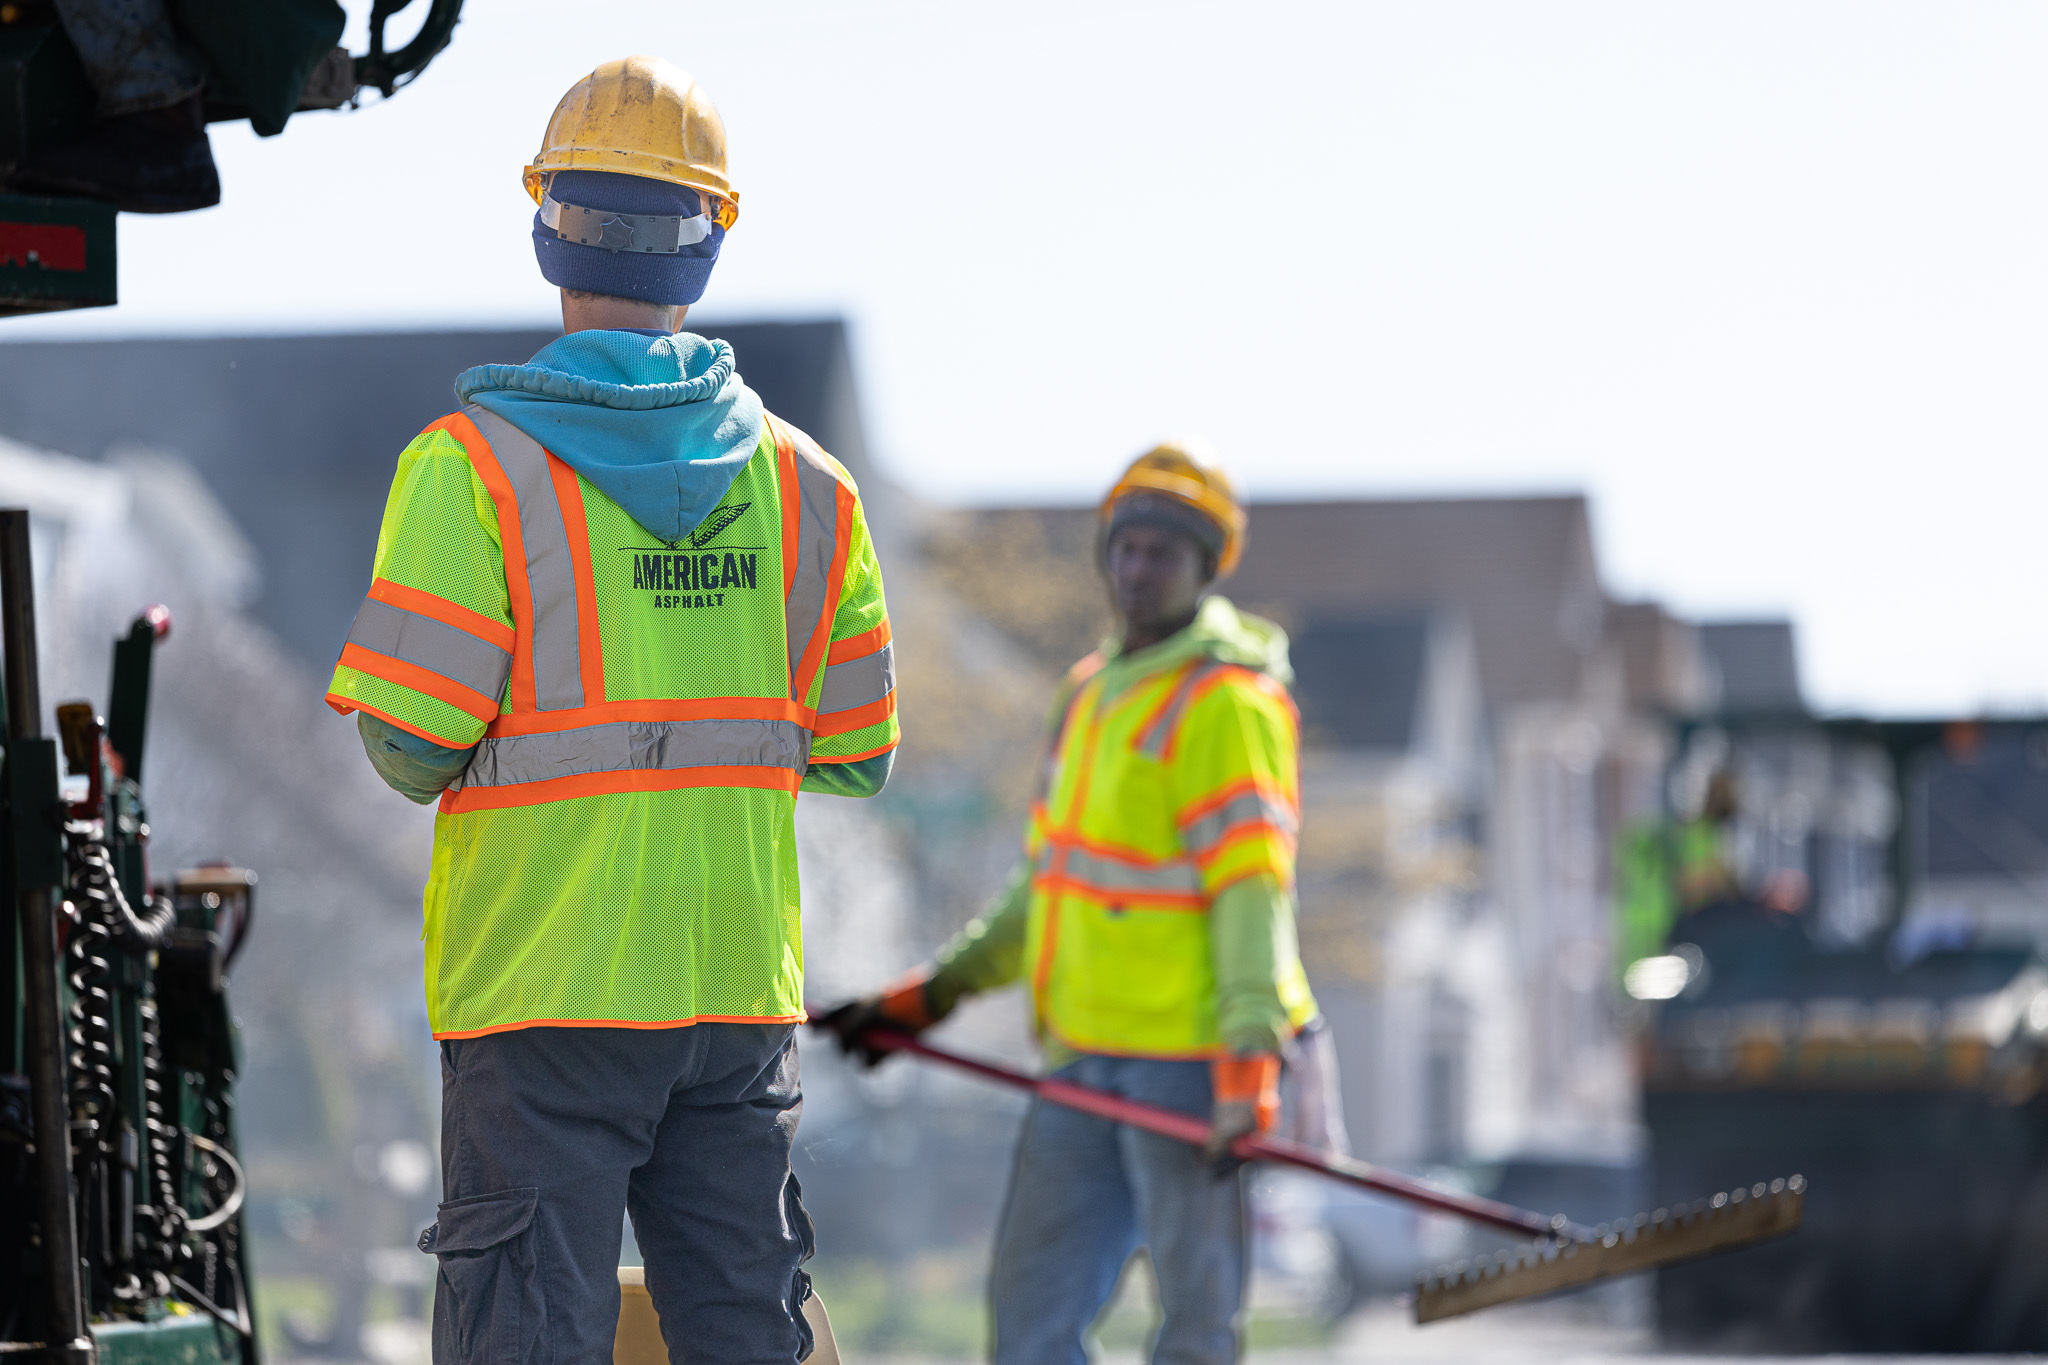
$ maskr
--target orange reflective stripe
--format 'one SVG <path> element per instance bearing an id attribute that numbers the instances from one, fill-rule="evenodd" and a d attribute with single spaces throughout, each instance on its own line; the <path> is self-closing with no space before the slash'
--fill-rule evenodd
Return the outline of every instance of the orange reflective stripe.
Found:
<path id="1" fill-rule="evenodd" d="M 1233 681 L 1247 681 L 1274 698 L 1284 702 L 1297 728 L 1299 723 L 1298 708 L 1286 688 L 1267 674 L 1237 665 L 1222 665 L 1197 681 L 1189 690 L 1180 714 L 1182 719 L 1210 692 Z M 1162 761 L 1172 761 L 1181 728 L 1177 720 L 1173 732 L 1167 739 L 1162 754 Z"/>
<path id="2" fill-rule="evenodd" d="M 802 1023 L 809 1017 L 800 1010 L 796 1014 L 751 1016 L 705 1014 L 669 1021 L 642 1021 L 607 1019 L 566 1019 L 542 1018 L 502 1024 L 471 1030 L 443 1031 L 432 1034 L 436 1040 L 461 1040 L 536 1027 L 607 1028 L 654 1030 L 686 1027 L 701 1023 L 772 1024 Z"/>
<path id="3" fill-rule="evenodd" d="M 893 741 L 867 751 L 841 756 L 812 755 L 808 760 L 812 765 L 831 764 L 849 764 L 863 761 L 889 752 L 898 747 L 897 742 Z"/>
<path id="4" fill-rule="evenodd" d="M 803 656 L 802 663 L 793 669 L 792 696 L 807 699 L 817 674 L 824 666 L 831 639 L 831 628 L 843 590 L 856 506 L 855 494 L 843 482 L 836 485 L 834 538 L 835 544 L 834 556 L 828 571 L 826 600 Z"/>
<path id="5" fill-rule="evenodd" d="M 1047 995 L 1058 936 L 1059 924 L 1064 897 L 1059 886 L 1048 897 L 1040 948 L 1040 958 L 1033 976 L 1034 1014 L 1040 1021 L 1048 1018 Z M 1055 837 L 1073 837 L 1086 799 L 1092 776 L 1102 715 L 1099 705 L 1091 698 L 1089 728 L 1073 798 L 1069 802 L 1063 827 L 1053 833 Z M 1048 875 L 1050 883 L 1064 878 L 1066 857 L 1064 849 L 1055 847 L 1053 865 Z M 1069 713 L 1079 705 L 1081 698 L 1078 692 Z"/>
<path id="6" fill-rule="evenodd" d="M 463 447 L 495 507 L 515 636 L 508 699 L 512 712 L 536 711 L 535 678 L 532 655 L 533 621 L 533 598 L 526 568 L 526 556 L 516 493 L 486 440 L 467 415 L 457 411 L 427 428 L 447 430 Z"/>
<path id="7" fill-rule="evenodd" d="M 786 600 L 794 588 L 801 528 L 801 497 L 793 439 L 785 426 L 771 415 L 768 420 L 777 450 L 777 479 L 781 497 L 783 518 L 783 579 Z M 795 660 L 789 660 L 793 670 Z"/>
<path id="8" fill-rule="evenodd" d="M 1241 796 L 1255 795 L 1291 810 L 1298 805 L 1293 794 L 1263 781 L 1255 776 L 1249 776 L 1225 785 L 1209 795 L 1189 803 L 1174 817 L 1176 825 L 1184 828 L 1205 816 L 1223 808 Z"/>
<path id="9" fill-rule="evenodd" d="M 439 810 L 450 814 L 533 805 L 582 797 L 613 794 L 657 792 L 707 787 L 747 788 L 795 793 L 801 782 L 801 774 L 784 769 L 753 766 L 714 766 L 679 769 L 638 769 L 575 775 L 507 786 L 471 787 L 443 793 Z"/>
<path id="10" fill-rule="evenodd" d="M 593 567 L 591 561 L 585 507 L 578 476 L 568 465 L 550 453 L 546 459 L 565 527 L 575 588 L 580 668 L 585 709 L 605 698 L 601 644 Z"/>
<path id="11" fill-rule="evenodd" d="M 378 577 L 373 582 L 367 595 L 371 598 L 430 618 L 473 635 L 509 652 L 515 648 L 515 635 L 511 627 L 439 596 Z"/>
<path id="12" fill-rule="evenodd" d="M 1145 748 L 1151 732 L 1177 703 L 1184 704 L 1183 690 L 1190 675 L 1203 666 L 1213 666 L 1210 660 L 1198 657 L 1187 662 L 1170 675 L 1170 681 L 1159 701 L 1137 725 L 1138 745 Z"/>
<path id="13" fill-rule="evenodd" d="M 881 624 L 865 632 L 833 641 L 830 646 L 826 660 L 828 666 L 864 657 L 878 651 L 893 641 L 889 622 L 885 619 Z"/>
<path id="14" fill-rule="evenodd" d="M 840 712 L 819 714 L 812 726 L 814 737 L 826 738 L 860 729 L 883 721 L 896 712 L 896 693 L 892 692 L 874 703 Z"/>
<path id="15" fill-rule="evenodd" d="M 814 715 L 806 708 L 783 697 L 733 697 L 723 698 L 620 700 L 572 710 L 497 716 L 487 734 L 493 737 L 560 732 L 621 721 L 673 722 L 719 719 L 785 720 L 809 728 Z"/>
<path id="16" fill-rule="evenodd" d="M 458 740 L 436 734 L 418 725 L 400 718 L 380 708 L 355 699 L 342 697 L 330 692 L 323 698 L 333 710 L 344 716 L 357 711 L 366 713 L 407 732 L 447 748 L 458 749 L 470 747 Z"/>
<path id="17" fill-rule="evenodd" d="M 1033 885 L 1049 891 L 1081 896 L 1091 900 L 1170 911 L 1205 912 L 1209 903 L 1207 894 L 1129 889 L 1119 889 L 1112 893 L 1090 883 L 1050 874 L 1033 877 Z"/>
<path id="18" fill-rule="evenodd" d="M 498 702 L 457 682 L 414 664 L 373 652 L 351 643 L 344 645 L 338 662 L 340 666 L 347 667 L 441 701 L 487 723 L 498 715 Z"/>
<path id="19" fill-rule="evenodd" d="M 1195 856 L 1196 863 L 1205 868 L 1238 846 L 1253 839 L 1274 838 L 1290 851 L 1294 846 L 1293 837 L 1270 823 L 1258 822 L 1239 826 L 1206 851 Z M 1253 871 L 1263 871 L 1272 869 L 1253 869 Z"/>
<path id="20" fill-rule="evenodd" d="M 1184 861 L 1179 854 L 1160 856 L 1101 839 L 1088 837 L 1068 829 L 1053 832 L 1047 836 L 1046 843 L 1062 848 L 1069 848 L 1141 866 L 1161 866 Z"/>

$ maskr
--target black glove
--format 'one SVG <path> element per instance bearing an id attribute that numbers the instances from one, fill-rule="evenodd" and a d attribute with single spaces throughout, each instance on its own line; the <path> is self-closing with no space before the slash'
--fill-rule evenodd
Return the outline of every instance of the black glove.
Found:
<path id="1" fill-rule="evenodd" d="M 813 1026 L 833 1033 L 844 1054 L 858 1057 L 865 1067 L 873 1068 L 894 1050 L 877 1044 L 873 1037 L 877 1029 L 913 1037 L 934 1023 L 925 991 L 926 979 L 920 975 L 893 986 L 889 990 L 844 1003 L 811 1021 Z"/>

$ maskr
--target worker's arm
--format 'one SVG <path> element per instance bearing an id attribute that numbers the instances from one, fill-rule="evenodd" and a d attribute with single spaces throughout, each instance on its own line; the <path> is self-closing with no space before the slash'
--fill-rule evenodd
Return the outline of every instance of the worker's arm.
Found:
<path id="1" fill-rule="evenodd" d="M 1291 1031 L 1290 1006 L 1312 1008 L 1295 938 L 1292 894 L 1298 814 L 1298 737 L 1292 703 L 1276 680 L 1245 670 L 1233 670 L 1189 704 L 1169 746 L 1168 777 L 1183 848 L 1198 866 L 1209 901 L 1215 997 L 1223 1054 L 1212 1063 L 1213 1108 L 1205 1155 L 1220 1166 L 1230 1164 L 1232 1143 L 1248 1133 L 1267 1131 L 1277 1123 L 1280 1050 Z"/>
<path id="2" fill-rule="evenodd" d="M 892 643 L 881 573 L 865 520 L 864 506 L 855 498 L 845 572 L 824 667 L 811 695 L 817 711 L 809 763 L 801 790 L 851 797 L 870 797 L 880 792 L 888 778 L 899 739 Z"/>
<path id="3" fill-rule="evenodd" d="M 983 914 L 963 929 L 940 951 L 935 963 L 912 970 L 878 993 L 844 1003 L 815 1021 L 836 1035 L 842 1049 L 872 1067 L 889 1054 L 867 1040 L 877 1027 L 915 1034 L 947 1017 L 964 997 L 1015 980 L 1020 974 L 1031 887 L 1027 866 L 1021 862 L 1004 889 Z"/>
<path id="4" fill-rule="evenodd" d="M 326 701 L 341 714 L 360 713 L 427 745 L 464 754 L 480 741 L 489 722 L 500 713 L 515 639 L 495 508 L 458 438 L 438 424 L 414 440 L 401 455 L 381 526 L 370 584 L 334 671 Z M 423 776 L 411 771 L 399 789 L 417 801 Z M 414 747 L 413 758 L 431 756 L 434 749 Z M 375 763 L 380 748 L 365 737 Z"/>
<path id="5" fill-rule="evenodd" d="M 358 712 L 358 729 L 368 758 L 387 785 L 417 804 L 429 804 L 464 771 L 475 748 L 453 749 L 419 737 L 366 712 Z"/>
<path id="6" fill-rule="evenodd" d="M 1029 867 L 1020 861 L 1005 886 L 983 911 L 938 952 L 925 997 L 935 1019 L 950 1013 L 964 997 L 1009 984 L 1021 976 L 1031 891 Z"/>
<path id="7" fill-rule="evenodd" d="M 1261 873 L 1232 883 L 1214 898 L 1210 912 L 1218 1026 L 1225 1048 L 1233 1054 L 1279 1053 L 1293 1032 L 1279 985 L 1299 962 L 1293 897 L 1271 873 Z"/>
<path id="8" fill-rule="evenodd" d="M 878 794 L 887 782 L 893 765 L 893 750 L 866 759 L 853 761 L 812 762 L 807 768 L 801 787 L 803 791 L 863 799 Z"/>

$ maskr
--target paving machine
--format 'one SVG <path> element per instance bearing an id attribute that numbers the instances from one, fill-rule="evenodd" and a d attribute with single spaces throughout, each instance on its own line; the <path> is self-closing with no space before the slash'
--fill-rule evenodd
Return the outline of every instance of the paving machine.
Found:
<path id="1" fill-rule="evenodd" d="M 1629 990 L 1648 1001 L 1641 1040 L 1653 1200 L 1756 1169 L 1799 1169 L 1812 1180 L 1803 1235 L 1730 1258 L 1664 1269 L 1657 1278 L 1659 1329 L 1676 1343 L 1783 1350 L 1918 1352 L 2048 1351 L 2048 959 L 2048 720 L 1928 723 L 1779 717 L 1725 720 L 1683 731 L 1681 759 L 1733 773 L 1742 809 L 1727 832 L 1744 887 L 1792 877 L 1812 889 L 1804 904 L 1736 896 L 1679 917 L 1664 956 L 1635 964 Z"/>
<path id="2" fill-rule="evenodd" d="M 116 644 L 106 711 L 81 701 L 55 708 L 56 734 L 47 732 L 39 694 L 28 513 L 0 510 L 0 625 L 4 625 L 5 807 L 0 819 L 0 1217 L 0 1356 L 12 1360 L 258 1365 L 234 1110 L 239 1047 L 227 997 L 227 975 L 248 940 L 255 906 L 255 874 L 223 862 L 152 880 L 142 782 L 153 649 L 169 634 L 169 612 L 151 607 Z"/>
<path id="3" fill-rule="evenodd" d="M 98 98 L 51 0 L 12 0 L 0 6 L 0 317 L 116 304 L 116 209 L 91 199 L 7 191 L 19 168 L 40 149 L 64 145 L 90 128 Z M 206 123 L 247 120 L 260 136 L 278 135 L 295 112 L 355 107 L 367 89 L 388 98 L 418 75 L 452 39 L 463 0 L 427 0 L 420 26 L 411 38 L 394 46 L 387 42 L 388 25 L 413 0 L 373 0 L 368 17 L 368 51 L 354 56 L 338 45 L 348 18 L 338 0 L 173 0 L 166 8 L 175 36 L 204 70 L 203 109 Z"/>

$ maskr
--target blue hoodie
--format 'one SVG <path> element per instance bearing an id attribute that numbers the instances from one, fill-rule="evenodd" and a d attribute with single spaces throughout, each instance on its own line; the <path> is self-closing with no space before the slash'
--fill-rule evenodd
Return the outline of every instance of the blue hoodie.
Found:
<path id="1" fill-rule="evenodd" d="M 717 505 L 754 452 L 766 420 L 763 404 L 737 373 L 730 344 L 687 333 L 668 334 L 628 330 L 584 330 L 567 335 L 543 348 L 525 365 L 486 364 L 463 372 L 454 385 L 459 402 L 475 402 L 536 440 L 617 503 L 649 532 L 671 546 L 684 540 Z"/>
<path id="2" fill-rule="evenodd" d="M 752 458 L 768 416 L 758 395 L 741 381 L 729 345 L 690 332 L 578 331 L 546 345 L 525 365 L 480 365 L 456 377 L 455 398 L 492 411 L 546 447 L 655 535 L 672 546 L 698 528 Z M 468 767 L 471 749 L 447 749 L 362 711 L 355 718 L 371 763 L 393 789 L 424 806 Z M 814 764 L 804 776 L 803 790 L 842 796 L 873 796 L 889 778 L 894 752 L 857 762 Z"/>

